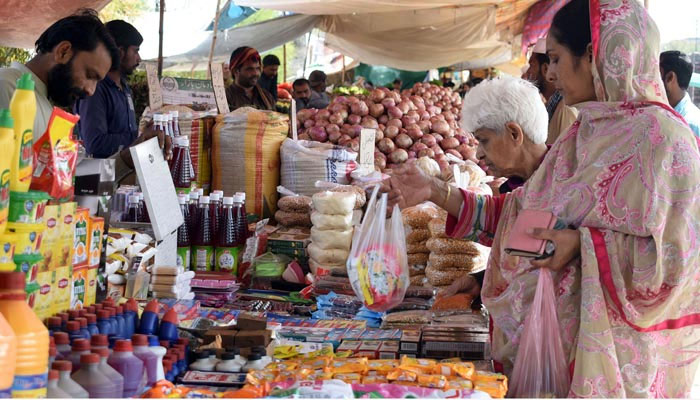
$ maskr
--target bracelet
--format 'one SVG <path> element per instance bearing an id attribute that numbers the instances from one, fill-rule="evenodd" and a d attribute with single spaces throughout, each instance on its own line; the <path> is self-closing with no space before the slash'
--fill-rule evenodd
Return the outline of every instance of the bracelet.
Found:
<path id="1" fill-rule="evenodd" d="M 448 183 L 446 183 L 447 187 L 447 191 L 444 202 L 443 203 L 443 209 L 447 210 L 446 209 L 446 207 L 450 197 L 451 191 L 451 185 Z"/>

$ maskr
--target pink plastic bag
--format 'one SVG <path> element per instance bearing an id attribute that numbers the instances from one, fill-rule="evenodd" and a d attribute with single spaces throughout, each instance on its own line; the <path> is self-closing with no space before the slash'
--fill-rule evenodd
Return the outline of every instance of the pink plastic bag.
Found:
<path id="1" fill-rule="evenodd" d="M 549 269 L 540 269 L 535 295 L 530 312 L 525 321 L 509 387 L 509 397 L 530 398 L 562 398 L 567 396 L 569 389 L 569 377 L 567 365 L 567 356 L 565 355 L 560 335 L 552 277 Z"/>

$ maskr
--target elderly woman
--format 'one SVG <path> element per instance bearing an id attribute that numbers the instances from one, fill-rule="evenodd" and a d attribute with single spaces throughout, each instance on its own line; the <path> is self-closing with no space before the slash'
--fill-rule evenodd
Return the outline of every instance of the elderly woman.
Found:
<path id="1" fill-rule="evenodd" d="M 561 337 L 569 358 L 571 377 L 570 395 L 580 397 L 688 397 L 697 367 L 700 338 L 700 304 L 697 300 L 700 284 L 698 224 L 695 220 L 700 213 L 700 161 L 697 142 L 684 120 L 667 104 L 658 68 L 659 33 L 640 2 L 625 0 L 572 0 L 555 15 L 547 41 L 551 74 L 567 105 L 576 105 L 580 113 L 574 125 L 558 139 L 525 185 L 508 195 L 503 204 L 494 198 L 462 192 L 457 200 L 436 185 L 432 198 L 445 206 L 452 216 L 447 231 L 458 237 L 495 234 L 481 296 L 493 319 L 492 355 L 510 372 L 516 355 L 524 321 L 530 309 L 539 272 L 533 266 L 550 268 L 553 272 Z M 572 228 L 558 231 L 533 231 L 532 236 L 553 241 L 556 249 L 552 257 L 536 261 L 506 255 L 503 246 L 519 213 L 525 209 L 550 211 Z M 391 182 L 397 199 L 406 204 L 419 199 L 414 184 L 395 174 Z"/>

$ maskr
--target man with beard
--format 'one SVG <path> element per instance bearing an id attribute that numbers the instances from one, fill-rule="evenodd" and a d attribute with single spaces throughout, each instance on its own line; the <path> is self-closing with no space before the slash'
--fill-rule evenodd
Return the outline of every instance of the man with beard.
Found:
<path id="1" fill-rule="evenodd" d="M 303 78 L 299 78 L 293 82 L 293 87 L 292 96 L 295 100 L 297 105 L 296 109 L 299 110 L 311 108 L 313 107 L 310 104 L 312 91 L 308 80 Z"/>
<path id="2" fill-rule="evenodd" d="M 550 60 L 546 53 L 546 42 L 544 38 L 540 38 L 536 44 L 529 60 L 529 67 L 525 74 L 525 79 L 532 81 L 538 88 L 545 99 L 545 103 L 549 118 L 548 135 L 546 144 L 550 145 L 554 143 L 558 137 L 570 127 L 577 118 L 577 112 L 574 108 L 566 106 L 562 101 L 562 96 L 556 87 L 554 82 L 547 79 L 547 74 L 549 66 Z"/>
<path id="3" fill-rule="evenodd" d="M 328 107 L 330 103 L 330 96 L 326 93 L 327 83 L 326 84 L 327 76 L 322 70 L 315 70 L 310 73 L 308 80 L 312 89 L 309 108 L 324 109 Z"/>
<path id="4" fill-rule="evenodd" d="M 234 81 L 226 90 L 226 94 L 230 110 L 233 111 L 242 107 L 252 107 L 261 110 L 275 110 L 275 103 L 271 95 L 258 84 L 261 73 L 261 59 L 258 51 L 250 47 L 239 47 L 232 53 L 229 65 Z"/>
<path id="5" fill-rule="evenodd" d="M 0 109 L 9 108 L 9 104 L 16 87 L 17 80 L 25 73 L 31 74 L 35 87 L 37 110 L 33 133 L 35 141 L 44 134 L 54 105 L 63 108 L 71 108 L 77 99 L 94 94 L 97 85 L 111 68 L 114 60 L 118 60 L 118 50 L 108 31 L 99 19 L 96 12 L 92 10 L 84 10 L 77 14 L 59 20 L 45 30 L 36 42 L 36 55 L 25 64 L 13 62 L 9 68 L 0 69 Z"/>
<path id="6" fill-rule="evenodd" d="M 262 62 L 263 64 L 262 73 L 259 79 L 259 85 L 269 93 L 276 103 L 278 97 L 277 92 L 278 72 L 280 64 L 279 58 L 275 55 L 269 54 L 263 58 Z"/>
<path id="7" fill-rule="evenodd" d="M 139 47 L 143 41 L 141 34 L 130 24 L 121 20 L 114 20 L 104 24 L 119 48 L 119 63 L 112 68 L 104 79 L 98 83 L 95 93 L 88 97 L 78 100 L 74 107 L 74 112 L 81 117 L 76 130 L 82 139 L 87 152 L 97 158 L 106 158 L 118 151 L 131 145 L 138 136 L 138 124 L 135 114 L 132 93 L 126 79 L 140 63 Z"/>

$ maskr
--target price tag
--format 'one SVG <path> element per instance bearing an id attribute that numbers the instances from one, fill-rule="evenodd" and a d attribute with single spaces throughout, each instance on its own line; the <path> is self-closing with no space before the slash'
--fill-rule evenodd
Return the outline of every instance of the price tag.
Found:
<path id="1" fill-rule="evenodd" d="M 225 114 L 230 112 L 225 90 L 223 74 L 223 67 L 219 62 L 214 64 L 210 64 L 210 72 L 212 84 L 215 96 L 216 103 L 219 114 Z"/>
<path id="2" fill-rule="evenodd" d="M 293 140 L 298 140 L 297 125 L 297 120 L 296 101 L 293 99 L 291 100 L 290 115 L 291 119 L 290 124 L 292 132 L 292 136 Z"/>
<path id="3" fill-rule="evenodd" d="M 359 160 L 361 165 L 367 167 L 371 169 L 374 168 L 374 155 L 375 145 L 376 129 L 362 129 L 360 136 L 360 149 Z"/>
<path id="4" fill-rule="evenodd" d="M 152 111 L 159 110 L 163 105 L 163 97 L 159 79 L 158 80 L 157 67 L 156 63 L 146 62 L 145 65 L 147 77 L 147 82 L 149 90 L 149 106 Z"/>

